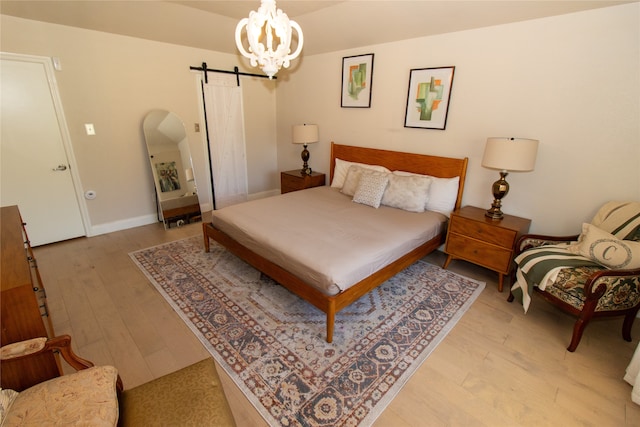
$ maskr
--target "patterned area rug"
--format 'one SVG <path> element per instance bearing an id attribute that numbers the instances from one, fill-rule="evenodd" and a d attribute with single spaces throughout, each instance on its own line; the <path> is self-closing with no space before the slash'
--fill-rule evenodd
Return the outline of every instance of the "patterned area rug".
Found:
<path id="1" fill-rule="evenodd" d="M 417 262 L 337 314 L 333 343 L 325 342 L 325 314 L 310 304 L 296 296 L 213 242 L 211 252 L 204 253 L 202 237 L 198 236 L 134 252 L 130 256 L 221 365 L 269 424 L 281 426 L 370 426 L 415 371 L 454 326 L 484 288 L 484 283 L 463 277 L 422 261 Z"/>

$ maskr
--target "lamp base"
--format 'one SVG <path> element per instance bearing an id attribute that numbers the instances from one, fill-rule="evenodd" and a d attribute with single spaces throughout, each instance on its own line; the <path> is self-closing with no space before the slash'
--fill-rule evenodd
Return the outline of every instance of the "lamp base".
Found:
<path id="1" fill-rule="evenodd" d="M 312 170 L 308 165 L 308 161 L 310 157 L 310 153 L 307 149 L 307 143 L 302 146 L 304 147 L 302 153 L 301 152 L 301 157 L 303 161 L 303 166 L 301 170 L 301 175 L 303 176 L 307 175 L 311 175 L 312 171 Z"/>
<path id="2" fill-rule="evenodd" d="M 504 216 L 502 211 L 500 209 L 500 201 L 498 200 L 494 200 L 492 207 L 485 212 L 485 216 L 492 219 L 493 220 L 501 220 Z M 496 203 L 497 201 L 498 205 L 496 207 Z"/>
<path id="3" fill-rule="evenodd" d="M 501 199 L 506 196 L 509 190 L 509 185 L 506 179 L 507 174 L 508 176 L 508 171 L 500 171 L 500 179 L 493 183 L 492 191 L 494 198 L 491 208 L 486 211 L 485 216 L 490 218 L 493 220 L 501 220 L 504 216 L 501 210 Z"/>

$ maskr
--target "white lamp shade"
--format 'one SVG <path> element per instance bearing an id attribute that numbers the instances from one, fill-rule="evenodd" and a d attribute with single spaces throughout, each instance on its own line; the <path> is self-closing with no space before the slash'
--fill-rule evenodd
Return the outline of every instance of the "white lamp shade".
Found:
<path id="1" fill-rule="evenodd" d="M 318 126 L 314 124 L 306 124 L 302 125 L 297 125 L 293 126 L 292 133 L 292 142 L 295 144 L 308 144 L 318 142 Z"/>
<path id="2" fill-rule="evenodd" d="M 534 139 L 518 138 L 492 137 L 487 139 L 484 153 L 482 161 L 482 166 L 488 168 L 510 171 L 531 171 L 534 169 L 539 141 Z"/>

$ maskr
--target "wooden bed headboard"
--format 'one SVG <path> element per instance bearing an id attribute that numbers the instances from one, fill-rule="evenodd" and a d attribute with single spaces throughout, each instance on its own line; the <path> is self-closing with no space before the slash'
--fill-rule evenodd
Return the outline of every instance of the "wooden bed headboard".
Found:
<path id="1" fill-rule="evenodd" d="M 415 173 L 424 174 L 437 177 L 448 178 L 459 176 L 460 180 L 456 202 L 455 209 L 460 208 L 464 187 L 468 158 L 452 158 L 402 152 L 336 144 L 332 141 L 331 146 L 330 171 L 330 183 L 333 179 L 335 163 L 336 158 L 347 161 L 377 165 L 381 165 L 392 171 L 399 170 Z"/>

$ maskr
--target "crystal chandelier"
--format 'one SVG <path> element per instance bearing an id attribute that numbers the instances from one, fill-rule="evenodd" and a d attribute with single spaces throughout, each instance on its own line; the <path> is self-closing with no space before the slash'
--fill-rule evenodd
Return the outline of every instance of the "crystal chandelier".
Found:
<path id="1" fill-rule="evenodd" d="M 303 44 L 303 35 L 300 27 L 295 21 L 289 20 L 288 16 L 280 9 L 276 9 L 276 0 L 261 0 L 261 5 L 257 11 L 251 11 L 248 18 L 242 19 L 236 27 L 235 37 L 237 48 L 244 57 L 249 58 L 253 67 L 259 66 L 270 79 L 283 67 L 288 68 L 291 60 L 295 59 L 300 54 Z M 298 32 L 298 41 L 297 48 L 294 53 L 290 54 L 291 50 L 292 28 Z M 241 38 L 241 33 L 245 27 L 249 44 L 248 52 L 244 47 Z M 274 49 L 274 43 L 279 41 Z"/>

